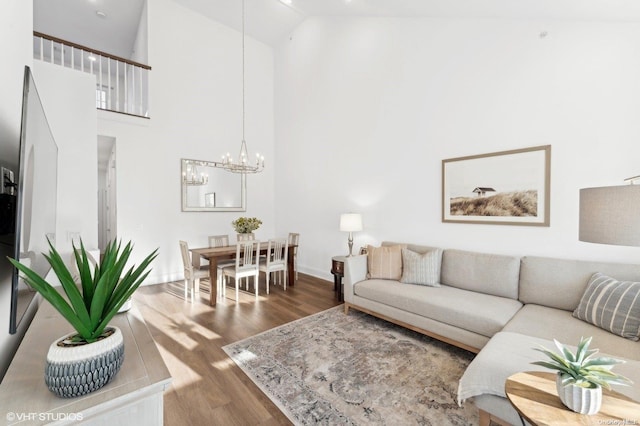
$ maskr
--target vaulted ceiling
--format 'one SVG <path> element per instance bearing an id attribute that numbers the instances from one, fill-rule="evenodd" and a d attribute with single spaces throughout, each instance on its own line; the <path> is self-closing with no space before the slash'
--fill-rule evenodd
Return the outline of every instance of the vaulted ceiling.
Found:
<path id="1" fill-rule="evenodd" d="M 291 0 L 291 5 L 285 5 L 279 0 L 246 0 L 246 32 L 253 37 L 271 45 L 278 43 L 308 17 L 319 16 L 349 16 L 477 18 L 533 19 L 547 19 L 605 21 L 640 21 L 640 1 L 636 0 Z M 174 0 L 178 3 L 235 29 L 241 30 L 241 2 L 237 0 Z"/>
<path id="2" fill-rule="evenodd" d="M 279 0 L 246 0 L 246 34 L 271 45 L 275 45 L 288 35 L 302 22 L 309 17 L 316 16 L 459 17 L 476 18 L 543 19 L 640 22 L 640 1 L 636 0 L 291 0 L 291 5 L 286 5 Z M 141 13 L 146 0 L 34 0 L 34 29 L 38 31 L 124 57 L 130 57 Z M 241 0 L 172 0 L 181 5 L 235 29 L 241 30 Z"/>
<path id="3" fill-rule="evenodd" d="M 128 59 L 131 55 L 143 7 L 146 0 L 33 0 L 34 30 L 40 32 Z"/>

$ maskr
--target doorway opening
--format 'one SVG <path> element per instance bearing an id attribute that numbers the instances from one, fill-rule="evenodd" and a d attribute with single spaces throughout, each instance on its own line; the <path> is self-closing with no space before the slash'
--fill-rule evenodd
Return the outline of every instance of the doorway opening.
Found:
<path id="1" fill-rule="evenodd" d="M 112 137 L 102 136 L 98 136 L 98 240 L 99 248 L 102 255 L 108 242 L 116 238 L 117 234 L 117 201 L 116 168 L 116 139 Z"/>

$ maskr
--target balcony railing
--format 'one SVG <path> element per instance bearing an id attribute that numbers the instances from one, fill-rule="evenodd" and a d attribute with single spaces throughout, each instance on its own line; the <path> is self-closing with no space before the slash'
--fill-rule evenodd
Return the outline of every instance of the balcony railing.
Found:
<path id="1" fill-rule="evenodd" d="M 33 42 L 34 59 L 93 74 L 96 78 L 96 108 L 121 113 L 149 118 L 148 87 L 149 73 L 151 67 L 70 42 L 34 31 Z"/>

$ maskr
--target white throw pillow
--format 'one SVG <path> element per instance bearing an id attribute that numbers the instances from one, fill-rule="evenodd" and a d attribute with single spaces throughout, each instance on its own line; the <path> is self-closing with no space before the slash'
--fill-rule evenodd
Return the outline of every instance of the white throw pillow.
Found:
<path id="1" fill-rule="evenodd" d="M 432 250 L 422 254 L 403 248 L 402 251 L 403 273 L 400 281 L 403 283 L 423 285 L 435 287 L 440 287 L 439 281 L 440 279 L 440 264 L 442 251 L 439 249 Z"/>

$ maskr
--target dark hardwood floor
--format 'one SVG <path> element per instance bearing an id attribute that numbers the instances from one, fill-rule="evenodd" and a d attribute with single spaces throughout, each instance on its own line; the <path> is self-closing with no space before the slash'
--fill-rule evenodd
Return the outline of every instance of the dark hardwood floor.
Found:
<path id="1" fill-rule="evenodd" d="M 292 321 L 324 310 L 339 304 L 333 290 L 333 283 L 302 274 L 294 287 L 288 287 L 285 293 L 281 286 L 271 286 L 269 295 L 265 294 L 264 278 L 261 273 L 260 295 L 257 301 L 254 294 L 241 293 L 239 303 L 229 299 L 219 302 L 214 308 L 208 305 L 208 291 L 200 291 L 198 299 L 194 304 L 185 301 L 183 283 L 179 282 L 141 287 L 136 293 L 134 299 L 145 319 L 165 362 L 173 377 L 173 382 L 164 397 L 164 425 L 261 425 L 292 424 L 279 410 L 223 351 L 223 346 Z M 234 292 L 228 289 L 227 295 L 234 298 Z"/>

